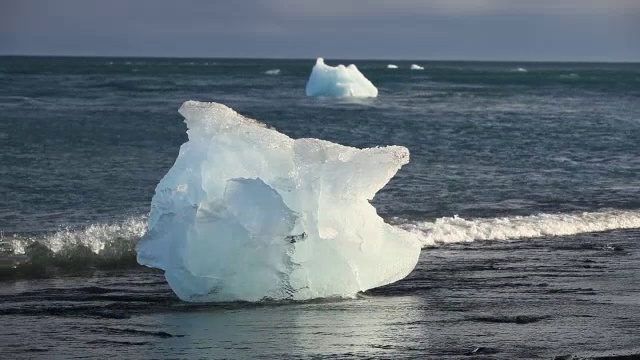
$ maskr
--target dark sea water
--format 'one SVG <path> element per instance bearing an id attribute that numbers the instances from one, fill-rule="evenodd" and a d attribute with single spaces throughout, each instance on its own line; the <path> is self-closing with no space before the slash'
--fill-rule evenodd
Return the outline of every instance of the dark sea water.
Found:
<path id="1" fill-rule="evenodd" d="M 129 359 L 293 358 L 548 359 L 570 354 L 582 358 L 640 358 L 640 64 L 421 62 L 425 71 L 409 71 L 410 61 L 397 61 L 398 70 L 386 69 L 387 61 L 354 61 L 360 69 L 381 91 L 377 99 L 305 98 L 304 88 L 314 60 L 169 59 L 0 57 L 0 359 L 124 358 Z M 352 146 L 403 145 L 411 151 L 411 160 L 374 199 L 373 204 L 388 222 L 420 234 L 424 247 L 419 264 L 408 279 L 347 299 L 329 299 L 298 303 L 260 303 L 190 304 L 179 301 L 167 286 L 162 273 L 136 265 L 134 245 L 146 230 L 146 217 L 154 188 L 173 163 L 187 134 L 178 107 L 187 99 L 221 102 L 292 137 L 316 137 Z M 264 73 L 279 68 L 278 76 Z"/>

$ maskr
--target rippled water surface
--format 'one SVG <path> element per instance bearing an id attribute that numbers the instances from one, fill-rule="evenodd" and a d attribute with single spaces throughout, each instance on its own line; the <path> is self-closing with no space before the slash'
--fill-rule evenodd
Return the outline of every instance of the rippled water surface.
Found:
<path id="1" fill-rule="evenodd" d="M 313 60 L 38 58 L 0 57 L 0 358 L 342 358 L 363 357 L 410 358 L 550 358 L 570 354 L 582 357 L 628 356 L 640 353 L 640 147 L 640 65 L 634 64 L 471 63 L 424 62 L 425 71 L 409 71 L 410 62 L 395 62 L 400 69 L 386 69 L 387 62 L 357 61 L 358 68 L 380 88 L 378 99 L 316 99 L 304 97 L 304 88 Z M 193 305 L 177 301 L 160 273 L 136 265 L 134 245 L 146 229 L 146 216 L 155 186 L 174 161 L 186 130 L 176 109 L 188 99 L 222 102 L 293 137 L 315 137 L 359 147 L 393 144 L 409 147 L 411 160 L 372 202 L 388 222 L 420 234 L 424 247 L 418 267 L 406 280 L 348 299 L 330 299 L 302 303 Z"/>

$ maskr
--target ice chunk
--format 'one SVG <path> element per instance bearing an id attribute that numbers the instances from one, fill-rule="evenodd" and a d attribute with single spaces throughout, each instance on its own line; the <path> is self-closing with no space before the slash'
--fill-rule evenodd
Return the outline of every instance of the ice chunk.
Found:
<path id="1" fill-rule="evenodd" d="M 387 67 L 389 69 L 398 69 L 398 66 L 394 64 L 388 64 Z"/>
<path id="2" fill-rule="evenodd" d="M 520 72 L 524 73 L 528 72 L 527 69 L 523 68 L 516 68 L 511 70 L 514 72 Z"/>
<path id="3" fill-rule="evenodd" d="M 269 75 L 279 75 L 280 73 L 280 69 L 270 69 L 264 72 L 266 73 L 264 74 Z"/>
<path id="4" fill-rule="evenodd" d="M 181 299 L 188 301 L 219 301 L 277 299 L 300 300 L 325 297 L 348 297 L 362 291 L 397 281 L 410 273 L 417 262 L 421 246 L 416 234 L 385 224 L 369 201 L 409 159 L 408 149 L 398 146 L 357 149 L 317 139 L 292 139 L 221 104 L 187 101 L 179 108 L 187 123 L 189 140 L 181 146 L 177 161 L 158 185 L 152 200 L 147 232 L 136 246 L 138 263 L 164 270 L 169 285 Z"/>
<path id="5" fill-rule="evenodd" d="M 424 70 L 424 67 L 421 66 L 416 64 L 412 64 L 411 66 L 411 70 Z"/>
<path id="6" fill-rule="evenodd" d="M 377 97 L 378 93 L 378 89 L 352 64 L 346 67 L 342 64 L 335 67 L 329 66 L 325 64 L 323 58 L 318 58 L 309 78 L 306 87 L 306 95 L 309 96 L 354 97 Z"/>

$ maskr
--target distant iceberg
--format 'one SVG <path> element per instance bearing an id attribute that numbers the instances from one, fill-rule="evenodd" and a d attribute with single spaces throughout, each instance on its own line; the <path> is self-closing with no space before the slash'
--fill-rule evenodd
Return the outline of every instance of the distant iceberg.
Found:
<path id="1" fill-rule="evenodd" d="M 193 302 L 283 300 L 301 300 L 330 297 L 352 297 L 359 292 L 401 280 L 413 270 L 420 254 L 421 244 L 417 235 L 385 223 L 369 201 L 409 160 L 409 151 L 401 145 L 360 149 L 311 138 L 293 139 L 255 120 L 250 119 L 221 104 L 186 101 L 179 111 L 185 118 L 189 140 L 181 146 L 176 162 L 157 186 L 152 200 L 147 232 L 136 246 L 137 259 L 140 264 L 164 270 L 166 280 L 180 299 Z"/>
<path id="2" fill-rule="evenodd" d="M 412 64 L 411 66 L 411 70 L 424 70 L 424 67 L 421 66 L 416 64 Z"/>
<path id="3" fill-rule="evenodd" d="M 346 67 L 342 64 L 335 67 L 329 66 L 325 64 L 323 58 L 318 58 L 309 78 L 306 87 L 306 96 L 313 96 L 344 97 L 377 97 L 378 93 L 378 89 L 352 64 Z"/>
<path id="4" fill-rule="evenodd" d="M 511 70 L 514 72 L 520 72 L 524 73 L 528 72 L 528 70 L 524 68 L 516 68 Z"/>
<path id="5" fill-rule="evenodd" d="M 388 64 L 387 67 L 389 69 L 398 69 L 398 66 L 394 64 Z"/>
<path id="6" fill-rule="evenodd" d="M 271 69 L 264 72 L 266 73 L 264 74 L 269 75 L 279 75 L 280 73 L 280 69 Z"/>

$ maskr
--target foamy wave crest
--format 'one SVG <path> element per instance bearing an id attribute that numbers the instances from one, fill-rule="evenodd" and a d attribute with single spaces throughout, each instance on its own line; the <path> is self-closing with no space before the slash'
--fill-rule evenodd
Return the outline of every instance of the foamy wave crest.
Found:
<path id="1" fill-rule="evenodd" d="M 52 256 L 62 256 L 71 257 L 76 253 L 93 254 L 100 257 L 116 259 L 125 256 L 135 256 L 134 246 L 146 230 L 146 216 L 142 217 L 132 217 L 118 223 L 108 224 L 93 224 L 87 227 L 79 229 L 66 229 L 38 237 L 23 237 L 19 235 L 3 238 L 6 247 L 15 255 L 31 255 L 35 251 L 40 253 L 45 252 Z"/>
<path id="2" fill-rule="evenodd" d="M 40 268 L 53 266 L 57 268 L 108 267 L 127 267 L 136 266 L 135 245 L 146 231 L 147 216 L 129 218 L 121 222 L 106 224 L 95 224 L 79 229 L 66 229 L 38 237 L 26 237 L 18 235 L 5 236 L 0 239 L 0 261 L 4 253 L 6 263 L 0 262 L 0 278 L 6 266 L 19 270 L 26 266 L 28 270 L 39 274 Z M 640 228 L 640 210 L 631 211 L 609 210 L 596 212 L 568 214 L 546 214 L 497 218 L 465 219 L 457 216 L 440 218 L 433 222 L 394 219 L 393 223 L 397 226 L 417 234 L 422 242 L 423 247 L 452 243 L 472 242 L 478 240 L 511 240 L 572 235 L 581 233 L 598 232 L 620 229 Z"/>
<path id="3" fill-rule="evenodd" d="M 420 235 L 423 247 L 449 243 L 471 242 L 477 240 L 509 240 L 572 235 L 581 233 L 600 232 L 618 229 L 625 229 L 640 228 L 640 211 L 627 211 L 611 210 L 595 212 L 572 214 L 542 214 L 538 215 L 480 219 L 465 219 L 457 216 L 438 219 L 434 222 L 400 222 L 399 227 Z"/>

